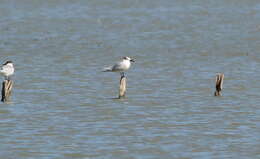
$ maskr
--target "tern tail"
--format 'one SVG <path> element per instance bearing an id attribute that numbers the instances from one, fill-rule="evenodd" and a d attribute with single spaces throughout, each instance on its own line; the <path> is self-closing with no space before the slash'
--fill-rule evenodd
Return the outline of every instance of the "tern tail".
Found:
<path id="1" fill-rule="evenodd" d="M 112 70 L 112 68 L 110 67 L 105 67 L 102 72 L 111 72 Z"/>

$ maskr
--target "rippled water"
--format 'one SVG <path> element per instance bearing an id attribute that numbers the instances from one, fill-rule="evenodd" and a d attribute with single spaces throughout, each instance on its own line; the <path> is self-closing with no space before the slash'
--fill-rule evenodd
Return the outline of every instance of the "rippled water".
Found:
<path id="1" fill-rule="evenodd" d="M 207 0 L 165 0 L 161 1 L 151 0 L 129 0 L 121 1 L 111 0 L 65 1 L 51 0 L 42 1 L 24 0 L 2 0 L 0 7 L 0 61 L 13 60 L 16 68 L 15 85 L 13 89 L 12 102 L 8 104 L 0 104 L 0 153 L 2 159 L 24 158 L 33 159 L 46 158 L 119 159 L 181 159 L 196 158 L 200 159 L 217 158 L 260 158 L 260 104 L 260 52 L 260 3 L 255 0 L 248 1 L 240 0 Z M 122 56 L 130 56 L 135 58 L 136 62 L 127 74 L 128 80 L 127 98 L 121 100 L 113 99 L 118 93 L 119 75 L 114 73 L 101 73 L 102 68 L 115 62 Z M 223 97 L 214 97 L 214 79 L 217 72 L 225 73 Z"/>

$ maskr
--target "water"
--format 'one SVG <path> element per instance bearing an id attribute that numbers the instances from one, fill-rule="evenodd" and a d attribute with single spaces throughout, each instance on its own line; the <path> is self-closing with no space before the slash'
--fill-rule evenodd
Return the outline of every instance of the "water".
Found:
<path id="1" fill-rule="evenodd" d="M 89 159 L 182 159 L 195 158 L 199 159 L 218 158 L 260 158 L 260 113 L 259 109 L 260 97 L 260 68 L 260 33 L 260 4 L 257 0 L 245 1 L 241 0 L 217 1 L 165 0 L 161 1 L 149 0 L 129 0 L 121 1 L 111 0 L 65 1 L 51 0 L 42 1 L 24 0 L 2 0 L 0 7 L 0 47 L 1 61 L 13 60 L 16 68 L 15 83 L 12 96 L 12 102 L 8 104 L 0 104 L 0 154 L 3 159 L 23 158 L 30 159 L 57 159 L 61 158 L 68 159 L 76 158 Z M 128 79 L 127 98 L 120 100 L 113 99 L 118 93 L 119 75 L 114 73 L 101 73 L 102 68 L 113 63 L 122 56 L 131 56 L 137 60 L 127 74 Z M 214 97 L 214 79 L 217 72 L 225 73 L 223 97 Z"/>

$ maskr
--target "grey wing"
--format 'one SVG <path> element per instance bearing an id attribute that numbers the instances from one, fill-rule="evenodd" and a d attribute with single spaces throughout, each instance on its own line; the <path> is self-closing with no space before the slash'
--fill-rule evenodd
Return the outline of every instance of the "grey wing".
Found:
<path id="1" fill-rule="evenodd" d="M 124 68 L 121 62 L 119 62 L 115 64 L 112 68 L 113 71 L 123 71 L 124 69 Z"/>
<path id="2" fill-rule="evenodd" d="M 9 67 L 5 65 L 3 65 L 1 69 L 3 71 L 8 71 L 9 69 Z"/>

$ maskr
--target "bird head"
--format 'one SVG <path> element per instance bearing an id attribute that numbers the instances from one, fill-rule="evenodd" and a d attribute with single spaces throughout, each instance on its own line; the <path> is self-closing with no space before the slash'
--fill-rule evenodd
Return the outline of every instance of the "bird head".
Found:
<path id="1" fill-rule="evenodd" d="M 2 65 L 13 65 L 13 62 L 11 61 L 7 61 Z"/>
<path id="2" fill-rule="evenodd" d="M 135 62 L 135 60 L 130 58 L 130 57 L 125 56 L 125 57 L 122 58 L 125 60 L 127 60 L 131 62 Z"/>

